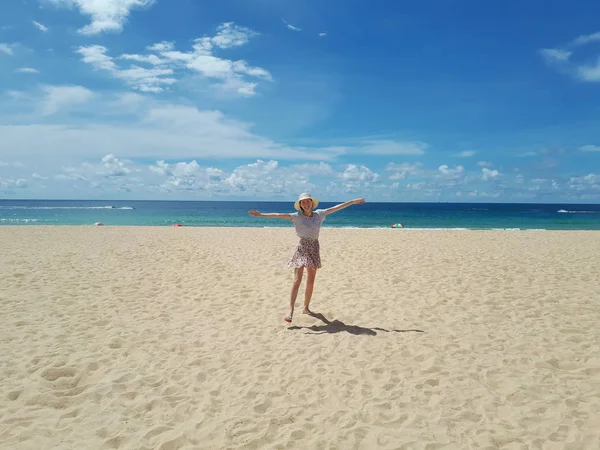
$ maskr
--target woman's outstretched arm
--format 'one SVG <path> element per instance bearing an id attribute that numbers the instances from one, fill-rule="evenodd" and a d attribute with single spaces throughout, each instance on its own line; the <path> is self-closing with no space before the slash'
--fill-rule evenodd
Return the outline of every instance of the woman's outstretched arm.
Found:
<path id="1" fill-rule="evenodd" d="M 327 214 L 330 214 L 338 211 L 352 205 L 362 204 L 366 202 L 364 198 L 360 198 L 358 199 L 352 200 L 335 206 L 327 209 L 325 210 Z"/>
<path id="2" fill-rule="evenodd" d="M 250 210 L 249 213 L 250 215 L 255 217 L 270 218 L 275 218 L 280 219 L 291 220 L 292 218 L 290 214 L 282 213 L 284 214 L 278 213 L 260 213 L 259 211 L 255 210 Z"/>

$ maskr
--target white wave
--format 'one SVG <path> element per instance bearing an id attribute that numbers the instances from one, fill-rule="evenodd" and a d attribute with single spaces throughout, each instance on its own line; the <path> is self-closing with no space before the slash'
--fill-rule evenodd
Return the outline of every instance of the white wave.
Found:
<path id="1" fill-rule="evenodd" d="M 468 228 L 458 227 L 450 228 L 446 228 L 434 227 L 430 228 L 426 227 L 419 227 L 411 228 L 403 227 L 405 228 L 393 229 L 394 230 L 405 230 L 426 231 L 460 231 L 471 230 Z"/>
<path id="2" fill-rule="evenodd" d="M 567 210 L 561 209 L 556 212 L 560 213 L 577 214 L 600 214 L 600 211 L 596 211 L 580 210 L 581 211 L 575 210 Z"/>
<path id="3" fill-rule="evenodd" d="M 0 206 L 0 209 L 7 209 L 11 210 L 15 209 L 36 210 L 43 210 L 66 209 L 127 209 L 136 209 L 132 207 L 125 207 L 103 206 Z"/>
<path id="4" fill-rule="evenodd" d="M 351 229 L 355 230 L 368 229 L 391 229 L 390 225 L 386 226 L 379 226 L 363 227 L 347 225 L 348 226 L 323 226 L 323 229 Z"/>
<path id="5" fill-rule="evenodd" d="M 1 217 L 0 222 L 4 222 L 23 223 L 36 222 L 39 220 L 37 219 L 22 219 L 6 218 L 2 218 Z"/>
<path id="6" fill-rule="evenodd" d="M 546 229 L 542 229 L 538 228 L 534 229 L 522 228 L 425 228 L 422 227 L 418 228 L 404 228 L 401 230 L 407 230 L 430 231 L 549 231 Z"/>

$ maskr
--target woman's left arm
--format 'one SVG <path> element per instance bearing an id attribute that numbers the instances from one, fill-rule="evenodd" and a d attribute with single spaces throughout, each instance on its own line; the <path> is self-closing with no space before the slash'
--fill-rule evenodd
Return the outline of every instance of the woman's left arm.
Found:
<path id="1" fill-rule="evenodd" d="M 326 214 L 330 214 L 338 211 L 352 205 L 362 204 L 366 202 L 364 198 L 360 198 L 358 199 L 352 200 L 335 206 L 327 209 L 325 210 Z"/>

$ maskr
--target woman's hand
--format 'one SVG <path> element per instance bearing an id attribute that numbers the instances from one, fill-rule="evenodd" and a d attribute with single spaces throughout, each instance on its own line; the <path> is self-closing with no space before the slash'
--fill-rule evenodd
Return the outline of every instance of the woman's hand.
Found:
<path id="1" fill-rule="evenodd" d="M 353 204 L 357 205 L 359 204 L 363 204 L 365 203 L 365 199 L 363 198 L 358 198 L 360 199 L 353 200 Z"/>
<path id="2" fill-rule="evenodd" d="M 261 215 L 261 213 L 259 211 L 255 210 L 250 210 L 249 213 L 251 216 L 258 217 L 262 216 Z"/>

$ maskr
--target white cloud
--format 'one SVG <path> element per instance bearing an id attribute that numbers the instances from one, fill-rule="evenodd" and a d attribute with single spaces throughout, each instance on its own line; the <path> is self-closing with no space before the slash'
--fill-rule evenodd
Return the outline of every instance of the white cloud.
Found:
<path id="1" fill-rule="evenodd" d="M 553 179 L 548 179 L 537 178 L 529 180 L 531 181 L 529 182 L 535 186 L 528 187 L 528 191 L 533 192 L 541 193 L 543 192 L 547 193 L 551 191 L 560 189 L 559 183 Z"/>
<path id="2" fill-rule="evenodd" d="M 98 45 L 94 45 L 92 46 L 82 46 L 78 48 L 76 52 L 83 56 L 83 60 L 85 63 L 92 64 L 96 69 L 100 69 L 110 71 L 118 71 L 116 65 L 113 61 L 112 58 L 106 55 L 107 49 L 106 47 Z"/>
<path id="3" fill-rule="evenodd" d="M 423 180 L 422 182 L 412 183 L 410 183 L 406 184 L 406 188 L 412 190 L 420 190 L 424 188 L 426 184 Z"/>
<path id="4" fill-rule="evenodd" d="M 334 179 L 340 180 L 340 182 L 330 181 L 325 191 L 330 196 L 339 197 L 344 195 L 360 193 L 363 197 L 370 192 L 377 192 L 382 185 L 380 182 L 380 176 L 364 165 L 351 164 L 347 164 L 342 172 L 334 173 Z M 307 189 L 301 189 L 304 191 Z"/>
<path id="5" fill-rule="evenodd" d="M 167 63 L 167 60 L 162 59 L 155 55 L 146 55 L 128 54 L 124 54 L 119 57 L 119 59 L 123 59 L 130 60 L 142 63 L 146 63 L 154 65 L 163 65 Z"/>
<path id="6" fill-rule="evenodd" d="M 319 33 L 319 37 L 326 37 L 327 35 L 328 34 L 324 32 L 320 32 L 322 33 Z"/>
<path id="7" fill-rule="evenodd" d="M 246 96 L 254 95 L 257 83 L 246 81 L 246 76 L 269 81 L 272 80 L 271 74 L 263 68 L 249 66 L 247 62 L 243 60 L 233 61 L 217 57 L 213 53 L 218 49 L 225 49 L 247 44 L 250 38 L 256 35 L 256 33 L 244 27 L 238 26 L 232 23 L 225 23 L 218 27 L 216 36 L 195 39 L 192 51 L 188 52 L 174 51 L 171 43 L 161 43 L 154 47 L 162 57 L 177 65 L 182 66 L 194 72 L 199 73 L 208 78 L 213 78 L 221 81 L 220 88 Z"/>
<path id="8" fill-rule="evenodd" d="M 470 197 L 490 198 L 498 198 L 501 194 L 498 192 L 489 193 L 484 191 L 475 190 L 468 193 L 469 198 Z"/>
<path id="9" fill-rule="evenodd" d="M 592 195 L 600 199 L 597 175 L 573 176 L 570 182 L 543 172 L 544 182 L 529 181 L 530 168 L 522 167 L 526 176 L 514 173 L 504 174 L 480 164 L 467 170 L 462 166 L 424 165 L 409 158 L 401 163 L 391 155 L 383 167 L 362 163 L 371 153 L 367 150 L 360 155 L 357 149 L 369 149 L 362 139 L 350 155 L 345 148 L 291 146 L 257 135 L 252 124 L 232 120 L 223 113 L 170 103 L 165 99 L 130 92 L 120 95 L 92 92 L 81 86 L 43 86 L 38 97 L 33 93 L 14 92 L 0 99 L 0 103 L 15 102 L 23 116 L 11 120 L 11 125 L 0 126 L 0 154 L 15 155 L 27 166 L 20 169 L 7 155 L 0 163 L 0 176 L 5 175 L 4 189 L 13 193 L 18 185 L 28 185 L 18 195 L 37 199 L 41 195 L 65 198 L 75 192 L 81 197 L 119 198 L 117 194 L 130 192 L 133 198 L 206 198 L 213 196 L 231 197 L 292 198 L 304 190 L 314 191 L 322 197 L 337 200 L 354 194 L 380 200 L 397 200 L 398 188 L 409 201 L 451 200 L 458 191 L 465 200 L 471 191 L 479 198 L 500 196 L 506 200 L 516 199 L 518 192 L 526 192 L 531 200 L 552 194 L 557 200 L 566 198 L 568 191 L 574 200 Z M 338 165 L 335 160 L 341 155 L 350 164 Z M 33 116 L 37 113 L 60 113 L 53 116 Z M 234 160 L 242 160 L 247 163 L 233 165 Z"/>
<path id="10" fill-rule="evenodd" d="M 342 173 L 338 175 L 343 181 L 349 184 L 360 183 L 358 182 L 367 183 L 374 183 L 379 181 L 379 175 L 371 171 L 367 166 L 361 165 L 349 164 L 346 168 Z"/>
<path id="11" fill-rule="evenodd" d="M 477 153 L 474 151 L 462 151 L 455 156 L 460 157 L 465 157 L 463 158 L 470 157 L 471 157 L 475 155 Z"/>
<path id="12" fill-rule="evenodd" d="M 600 146 L 596 145 L 585 145 L 579 148 L 579 149 L 584 152 L 600 152 Z"/>
<path id="13" fill-rule="evenodd" d="M 600 190 L 600 174 L 595 174 L 591 173 L 581 177 L 571 177 L 569 180 L 569 187 L 574 190 L 580 191 L 585 190 Z"/>
<path id="14" fill-rule="evenodd" d="M 286 26 L 290 30 L 298 32 L 302 30 L 301 28 L 295 26 L 290 24 L 286 21 L 282 19 L 282 21 Z"/>
<path id="15" fill-rule="evenodd" d="M 64 173 L 58 174 L 53 177 L 54 180 L 64 181 L 73 180 L 85 181 L 85 182 L 89 181 L 89 178 L 82 174 L 77 171 L 82 169 L 80 169 L 73 167 L 67 167 L 63 168 Z M 81 166 L 87 169 L 92 166 L 89 164 L 84 164 Z"/>
<path id="16" fill-rule="evenodd" d="M 28 182 L 24 179 L 8 179 L 0 178 L 0 189 L 5 190 L 20 189 L 24 189 L 28 187 Z"/>
<path id="17" fill-rule="evenodd" d="M 177 198 L 243 197 L 248 198 L 294 198 L 300 192 L 308 190 L 323 198 L 339 199 L 352 193 L 373 198 L 380 196 L 392 199 L 397 188 L 403 188 L 404 199 L 425 200 L 432 197 L 449 196 L 477 198 L 499 198 L 505 195 L 505 186 L 498 185 L 494 190 L 482 189 L 474 178 L 460 189 L 456 190 L 456 182 L 438 184 L 438 180 L 433 173 L 426 174 L 427 179 L 409 182 L 403 185 L 397 182 L 387 185 L 378 182 L 379 175 L 364 165 L 347 165 L 337 171 L 327 163 L 282 165 L 276 160 L 260 160 L 226 170 L 216 167 L 201 165 L 194 159 L 170 163 L 160 160 L 149 166 L 141 162 L 136 163 L 111 154 L 106 154 L 94 162 L 64 167 L 57 175 L 49 175 L 47 170 L 31 174 L 31 184 L 23 177 L 18 176 L 2 186 L 16 188 L 16 180 L 21 180 L 18 185 L 25 187 L 51 186 L 55 192 L 58 185 L 68 194 L 75 189 L 84 197 L 95 191 L 101 191 L 111 198 L 119 192 L 132 192 L 136 199 L 179 193 Z M 519 190 L 512 190 L 513 198 L 545 198 L 553 192 L 574 198 L 589 199 L 600 197 L 600 175 L 591 174 L 581 177 L 573 177 L 566 186 L 573 194 L 566 192 L 555 179 L 533 179 Z"/>
<path id="18" fill-rule="evenodd" d="M 40 23 L 36 21 L 32 21 L 33 25 L 39 30 L 45 33 L 46 32 L 49 30 L 48 27 L 47 27 Z"/>
<path id="19" fill-rule="evenodd" d="M 299 193 L 307 191 L 316 192 L 318 185 L 311 182 L 311 176 L 321 177 L 328 166 L 324 164 L 315 164 L 305 165 L 304 170 L 298 165 L 283 167 L 276 161 L 272 160 L 268 162 L 258 160 L 254 163 L 235 168 L 229 177 L 223 176 L 222 182 L 219 186 L 219 191 L 232 193 L 246 196 L 259 195 L 274 196 L 290 198 L 296 197 Z"/>
<path id="20" fill-rule="evenodd" d="M 110 177 L 120 177 L 125 176 L 131 173 L 130 169 L 126 167 L 125 162 L 121 161 L 116 157 L 112 154 L 106 154 L 102 159 L 102 164 L 105 170 L 100 174 Z"/>
<path id="21" fill-rule="evenodd" d="M 49 0 L 56 5 L 70 7 L 76 6 L 82 14 L 90 16 L 92 22 L 78 31 L 85 35 L 93 35 L 105 32 L 121 32 L 126 21 L 132 10 L 150 7 L 154 2 L 154 0 Z"/>
<path id="22" fill-rule="evenodd" d="M 304 164 L 297 164 L 293 166 L 293 170 L 302 174 L 315 175 L 321 176 L 328 175 L 333 173 L 333 168 L 329 164 L 322 162 L 318 164 L 312 164 L 308 163 Z"/>
<path id="23" fill-rule="evenodd" d="M 590 65 L 588 64 L 580 66 L 576 68 L 576 72 L 579 78 L 584 81 L 593 82 L 600 82 L 600 56 L 595 63 Z"/>
<path id="24" fill-rule="evenodd" d="M 485 168 L 482 168 L 482 179 L 486 181 L 497 178 L 500 174 L 498 170 L 491 170 L 487 168 L 483 167 Z"/>
<path id="25" fill-rule="evenodd" d="M 17 168 L 20 167 L 24 167 L 24 165 L 23 163 L 18 161 L 10 162 L 0 161 L 0 167 L 13 167 Z"/>
<path id="26" fill-rule="evenodd" d="M 106 154 L 100 160 L 100 162 L 86 162 L 76 166 L 63 167 L 61 173 L 48 177 L 36 173 L 32 175 L 33 179 L 42 181 L 51 180 L 54 186 L 59 186 L 64 182 L 68 182 L 68 190 L 70 191 L 74 187 L 78 189 L 86 189 L 99 190 L 109 192 L 130 192 L 134 191 L 147 190 L 148 186 L 144 182 L 141 177 L 137 176 L 141 169 L 131 169 L 127 167 L 126 162 L 121 160 L 112 154 Z M 131 160 L 127 163 L 131 164 Z"/>
<path id="27" fill-rule="evenodd" d="M 585 35 L 580 36 L 573 41 L 573 45 L 578 46 L 587 44 L 593 42 L 600 42 L 600 32 L 596 32 L 596 33 Z"/>
<path id="28" fill-rule="evenodd" d="M 104 46 L 96 45 L 85 47 L 80 47 L 76 52 L 83 56 L 83 61 L 93 66 L 98 70 L 103 70 L 107 71 L 114 77 L 122 80 L 135 89 L 145 92 L 159 92 L 163 90 L 163 85 L 169 85 L 177 82 L 172 76 L 174 72 L 171 68 L 152 68 L 148 69 L 133 65 L 126 69 L 120 69 L 116 64 L 111 57 L 106 54 L 107 50 Z"/>
<path id="29" fill-rule="evenodd" d="M 19 148 L 19 154 L 27 155 L 31 158 L 78 158 L 84 148 L 86 156 L 98 158 L 110 152 L 130 158 L 140 157 L 163 159 L 167 154 L 171 158 L 254 158 L 278 158 L 283 160 L 332 161 L 339 153 L 338 149 L 294 147 L 279 143 L 252 133 L 252 124 L 231 120 L 219 111 L 202 110 L 192 107 L 155 101 L 151 98 L 130 93 L 120 96 L 95 94 L 80 86 L 68 87 L 45 86 L 43 90 L 44 97 L 32 99 L 19 93 L 15 93 L 15 100 L 21 102 L 31 102 L 28 108 L 43 115 L 37 120 L 30 120 L 26 123 L 0 127 L 0 154 L 9 154 L 15 148 Z M 71 120 L 79 117 L 72 107 L 86 105 L 86 122 Z M 61 121 L 54 120 L 52 124 L 43 123 L 44 115 L 62 111 Z"/>
<path id="30" fill-rule="evenodd" d="M 150 170 L 167 178 L 167 180 L 158 185 L 158 190 L 162 191 L 171 192 L 177 190 L 186 190 L 190 191 L 197 190 L 203 190 L 220 191 L 219 185 L 222 184 L 223 170 L 211 167 L 202 168 L 195 160 L 188 162 L 180 162 L 173 164 L 166 163 L 162 160 L 156 162 L 156 165 L 150 166 Z"/>
<path id="31" fill-rule="evenodd" d="M 202 38 L 201 40 L 203 44 L 207 45 L 206 50 L 210 50 L 211 46 L 215 46 L 223 49 L 240 46 L 248 44 L 250 38 L 258 35 L 259 34 L 245 27 L 238 26 L 231 22 L 221 24 L 217 29 L 218 31 L 215 37 L 209 38 Z"/>
<path id="32" fill-rule="evenodd" d="M 395 182 L 388 185 L 379 182 L 379 175 L 364 165 L 355 164 L 347 165 L 337 171 L 330 165 L 322 162 L 317 164 L 295 164 L 283 166 L 276 160 L 259 160 L 227 170 L 216 167 L 200 165 L 195 159 L 170 163 L 160 160 L 151 166 L 127 165 L 123 171 L 123 160 L 109 154 L 102 158 L 102 164 L 84 164 L 77 168 L 65 168 L 57 179 L 64 181 L 83 183 L 87 186 L 102 189 L 108 192 L 125 191 L 157 194 L 179 192 L 188 192 L 184 195 L 255 197 L 253 196 L 290 198 L 302 191 L 308 190 L 336 199 L 352 193 L 374 197 L 378 194 L 390 199 L 390 193 L 401 187 L 409 199 L 423 199 L 445 195 L 466 196 L 473 198 L 498 198 L 505 195 L 505 186 L 499 185 L 493 190 L 483 189 L 477 184 L 483 179 L 467 176 L 455 179 L 447 178 L 448 174 L 466 175 L 457 168 L 446 169 L 442 180 L 433 173 L 419 172 L 416 176 L 427 178 L 422 180 L 411 180 L 405 184 Z M 528 192 L 528 198 L 535 199 L 547 196 L 549 192 L 561 190 L 559 183 L 552 179 L 535 179 L 514 194 Z M 578 180 L 583 184 L 577 193 L 588 196 L 599 182 L 594 174 Z M 113 162 L 116 170 L 106 173 L 107 161 Z M 409 169 L 408 165 L 399 165 L 389 167 Z M 577 179 L 573 179 L 573 190 L 577 190 Z M 501 175 L 490 171 L 493 178 Z M 461 189 L 455 191 L 455 185 L 462 185 Z"/>
<path id="33" fill-rule="evenodd" d="M 259 159 L 255 162 L 236 167 L 228 174 L 218 168 L 201 166 L 195 161 L 169 164 L 163 161 L 157 161 L 156 165 L 150 166 L 150 171 L 160 178 L 151 189 L 160 192 L 186 191 L 191 192 L 201 192 L 207 195 L 239 195 L 245 197 L 252 197 L 256 195 L 281 196 L 291 197 L 296 196 L 299 192 L 316 188 L 315 184 L 311 183 L 310 178 L 314 176 L 318 177 L 330 173 L 331 167 L 325 163 L 296 165 L 283 167 L 275 160 L 264 161 Z"/>
<path id="34" fill-rule="evenodd" d="M 491 167 L 492 165 L 492 163 L 485 161 L 480 161 L 476 164 L 480 167 Z"/>
<path id="35" fill-rule="evenodd" d="M 248 77 L 260 80 L 272 81 L 272 76 L 266 69 L 251 66 L 244 60 L 234 61 L 217 57 L 214 53 L 218 50 L 241 46 L 247 44 L 250 38 L 257 34 L 253 31 L 229 22 L 218 26 L 216 36 L 195 39 L 191 51 L 185 52 L 175 50 L 175 45 L 171 42 L 160 42 L 147 47 L 147 50 L 155 53 L 146 55 L 132 54 L 123 54 L 118 59 L 133 61 L 143 64 L 151 64 L 151 69 L 133 65 L 128 69 L 121 69 L 115 62 L 113 58 L 107 55 L 108 50 L 102 46 L 96 45 L 78 48 L 77 52 L 83 56 L 83 61 L 94 66 L 97 70 L 105 70 L 113 77 L 123 80 L 135 89 L 147 92 L 161 92 L 167 86 L 176 82 L 175 71 L 183 69 L 217 81 L 216 87 L 222 91 L 235 93 L 242 96 L 254 96 L 258 85 L 256 81 L 248 81 Z"/>
<path id="36" fill-rule="evenodd" d="M 390 171 L 394 173 L 390 177 L 389 175 L 389 180 L 398 180 L 407 178 L 409 176 L 415 176 L 420 174 L 421 172 L 420 168 L 422 164 L 418 162 L 413 164 L 409 163 L 395 164 L 397 163 L 389 163 L 386 168 L 386 171 Z"/>
<path id="37" fill-rule="evenodd" d="M 273 175 L 277 170 L 279 166 L 278 162 L 273 160 L 266 162 L 259 160 L 257 162 L 236 168 L 230 176 L 225 179 L 225 183 L 227 184 L 236 190 L 245 191 L 251 190 L 255 192 L 260 185 L 264 187 L 265 183 L 273 185 L 274 178 Z"/>
<path id="38" fill-rule="evenodd" d="M 458 165 L 454 168 L 449 167 L 449 166 L 445 164 L 438 167 L 437 171 L 432 173 L 427 173 L 424 175 L 428 178 L 427 189 L 428 195 L 433 196 L 439 196 L 444 190 L 446 188 L 453 190 L 456 186 L 469 184 L 470 178 L 462 165 Z"/>
<path id="39" fill-rule="evenodd" d="M 12 46 L 11 46 L 8 44 L 4 43 L 0 43 L 0 53 L 3 53 L 10 56 L 14 54 L 13 53 Z"/>
<path id="40" fill-rule="evenodd" d="M 88 101 L 93 97 L 93 93 L 89 90 L 81 86 L 43 86 L 43 90 L 45 94 L 45 98 L 41 106 L 41 114 L 45 116 L 54 114 L 62 109 L 69 108 L 74 105 L 84 103 Z"/>
<path id="41" fill-rule="evenodd" d="M 17 71 L 15 72 L 21 73 L 38 74 L 39 72 L 39 71 L 33 68 L 20 68 L 15 70 Z"/>
<path id="42" fill-rule="evenodd" d="M 558 62 L 560 63 L 567 62 L 571 56 L 572 52 L 564 50 L 556 49 L 542 49 L 540 52 L 545 59 L 550 63 L 554 63 Z"/>
<path id="43" fill-rule="evenodd" d="M 407 142 L 388 140 L 363 140 L 361 144 L 355 147 L 350 147 L 344 148 L 350 152 L 355 152 L 366 153 L 376 155 L 423 155 L 428 147 L 427 143 L 419 142 L 415 142 L 405 141 Z"/>
<path id="44" fill-rule="evenodd" d="M 62 169 L 66 172 L 80 175 L 85 178 L 109 179 L 113 181 L 128 177 L 131 179 L 136 179 L 138 174 L 142 169 L 138 167 L 134 167 L 135 163 L 130 160 L 124 160 L 110 153 L 101 157 L 98 163 L 83 162 L 78 168 L 70 167 Z"/>
<path id="45" fill-rule="evenodd" d="M 582 81 L 591 82 L 600 82 L 600 57 L 597 57 L 595 61 L 591 63 L 587 62 L 575 62 L 572 57 L 578 48 L 587 44 L 600 41 L 600 32 L 587 35 L 582 35 L 560 48 L 548 48 L 540 50 L 541 55 L 543 56 L 547 63 L 568 74 Z"/>
<path id="46" fill-rule="evenodd" d="M 150 170 L 151 170 L 161 175 L 177 177 L 186 176 L 194 176 L 200 167 L 195 160 L 189 163 L 181 162 L 174 164 L 170 164 L 166 163 L 162 160 L 157 161 L 156 165 L 150 166 Z"/>
<path id="47" fill-rule="evenodd" d="M 104 107 L 109 111 L 118 111 L 123 114 L 138 114 L 141 110 L 143 108 L 149 104 L 148 99 L 142 94 L 132 92 L 120 93 L 116 98 L 109 98 L 105 99 L 106 103 Z"/>
<path id="48" fill-rule="evenodd" d="M 450 169 L 448 165 L 442 165 L 438 167 L 438 171 L 442 173 L 443 175 L 453 177 L 459 176 L 464 173 L 464 167 L 460 165 L 456 166 L 454 169 Z"/>
<path id="49" fill-rule="evenodd" d="M 165 52 L 169 51 L 174 50 L 174 43 L 165 41 L 157 43 L 156 43 L 147 47 L 147 50 L 157 52 Z"/>

